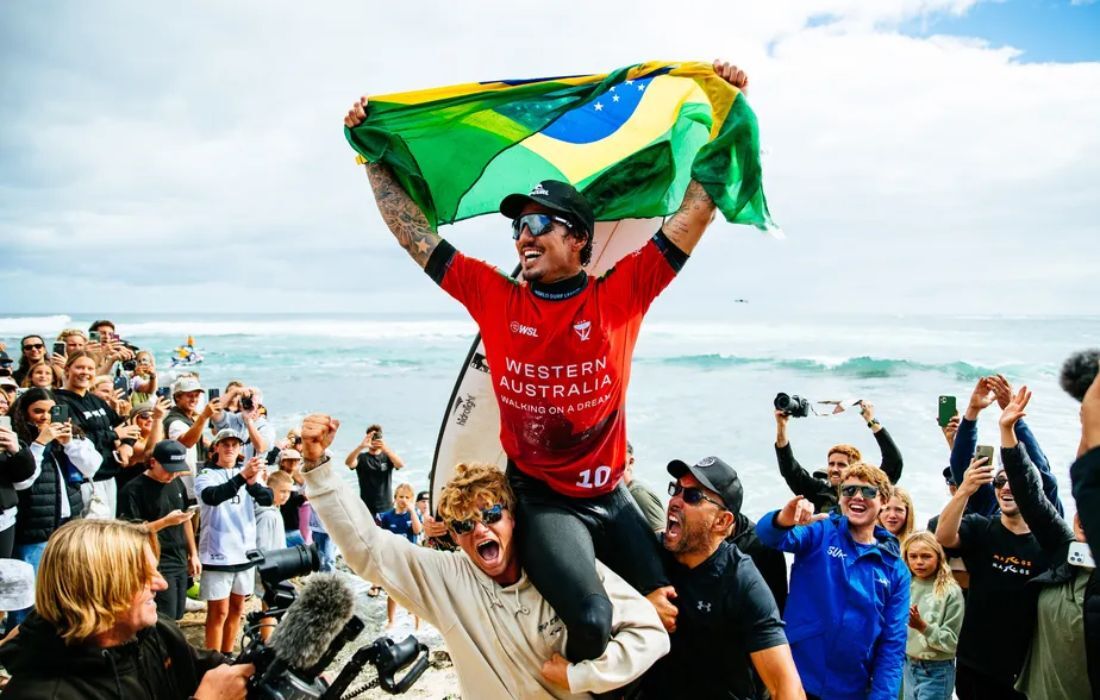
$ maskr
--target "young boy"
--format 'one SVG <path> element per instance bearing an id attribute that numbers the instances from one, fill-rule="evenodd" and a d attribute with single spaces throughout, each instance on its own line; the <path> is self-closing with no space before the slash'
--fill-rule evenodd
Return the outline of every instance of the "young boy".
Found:
<path id="1" fill-rule="evenodd" d="M 422 529 L 421 519 L 413 501 L 414 491 L 409 483 L 400 483 L 394 491 L 394 508 L 378 514 L 376 520 L 381 527 L 395 534 L 406 537 L 409 541 L 415 544 Z M 397 605 L 392 597 L 387 597 L 387 629 L 393 629 Z M 419 619 L 415 620 L 415 627 L 419 627 Z"/>
<path id="2" fill-rule="evenodd" d="M 242 469 L 238 464 L 242 443 L 237 433 L 229 429 L 218 431 L 212 445 L 213 454 L 195 479 L 195 491 L 201 504 L 200 517 L 201 524 L 199 550 L 203 570 L 200 581 L 200 597 L 207 602 L 205 641 L 206 648 L 230 654 L 233 650 L 245 601 L 252 592 L 254 587 L 253 567 L 244 554 L 256 546 L 255 504 L 272 505 L 273 493 L 259 481 L 263 465 L 261 457 L 249 460 Z"/>
<path id="3" fill-rule="evenodd" d="M 287 502 L 291 495 L 293 483 L 292 477 L 284 471 L 277 471 L 268 475 L 267 484 L 273 495 L 273 502 L 271 506 L 255 505 L 256 533 L 256 547 L 262 551 L 280 550 L 286 548 L 286 533 L 280 509 Z M 272 618 L 263 618 L 261 621 L 260 636 L 266 642 L 273 630 L 276 620 Z M 255 594 L 262 598 L 264 592 L 258 571 L 256 575 Z M 261 608 L 265 610 L 269 607 L 265 602 L 261 602 Z"/>

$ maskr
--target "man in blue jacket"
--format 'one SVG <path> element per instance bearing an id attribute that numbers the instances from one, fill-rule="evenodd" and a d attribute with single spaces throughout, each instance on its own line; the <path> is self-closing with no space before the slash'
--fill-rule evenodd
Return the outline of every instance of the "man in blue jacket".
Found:
<path id="1" fill-rule="evenodd" d="M 781 510 L 765 514 L 757 524 L 757 535 L 766 545 L 795 554 L 785 618 L 792 652 L 808 698 L 820 697 L 835 700 L 896 700 L 900 692 L 909 608 L 910 572 L 901 558 L 897 539 L 878 524 L 878 514 L 893 493 L 888 476 L 878 468 L 858 462 L 844 470 L 840 485 L 840 513 L 814 515 L 812 503 L 801 497 L 794 498 Z"/>

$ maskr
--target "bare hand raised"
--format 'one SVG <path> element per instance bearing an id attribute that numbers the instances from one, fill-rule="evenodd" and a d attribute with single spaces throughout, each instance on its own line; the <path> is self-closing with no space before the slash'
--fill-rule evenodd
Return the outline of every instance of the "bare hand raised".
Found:
<path id="1" fill-rule="evenodd" d="M 739 68 L 734 64 L 716 59 L 713 63 L 713 67 L 716 74 L 738 89 L 743 91 L 747 90 L 749 79 L 747 73 Z"/>
<path id="2" fill-rule="evenodd" d="M 825 519 L 829 516 L 824 513 L 814 514 L 814 505 L 808 500 L 800 496 L 795 496 L 777 513 L 775 523 L 781 527 L 788 528 L 800 525 L 805 525 Z"/>
<path id="3" fill-rule="evenodd" d="M 1026 416 L 1025 410 L 1031 398 L 1032 394 L 1025 385 L 1017 392 L 1005 406 L 999 421 L 1000 426 L 1004 429 L 1012 430 L 1017 422 L 1021 419 Z"/>
<path id="4" fill-rule="evenodd" d="M 366 110 L 368 103 L 368 97 L 363 96 L 352 105 L 344 119 L 344 125 L 350 129 L 362 123 L 366 117 Z"/>
<path id="5" fill-rule="evenodd" d="M 316 463 L 323 457 L 325 451 L 332 443 L 339 428 L 340 422 L 325 414 L 311 414 L 304 419 L 302 426 L 302 443 L 300 448 L 304 461 Z"/>

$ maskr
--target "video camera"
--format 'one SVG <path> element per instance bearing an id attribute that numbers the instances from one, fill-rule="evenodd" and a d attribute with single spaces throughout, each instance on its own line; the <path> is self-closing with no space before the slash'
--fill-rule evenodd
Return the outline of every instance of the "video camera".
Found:
<path id="1" fill-rule="evenodd" d="M 782 411 L 785 415 L 793 417 L 805 417 L 809 415 L 810 406 L 810 402 L 806 399 L 797 395 L 790 395 L 781 392 L 776 395 L 774 402 L 775 409 Z"/>
<path id="2" fill-rule="evenodd" d="M 242 651 L 235 663 L 253 663 L 257 670 L 248 683 L 248 698 L 271 700 L 341 700 L 359 695 L 378 685 L 391 694 L 403 693 L 411 687 L 429 665 L 428 648 L 411 635 L 398 644 L 383 636 L 354 653 L 331 685 L 320 677 L 347 643 L 355 639 L 366 626 L 354 613 L 354 595 L 336 574 L 318 574 L 310 578 L 299 594 L 287 579 L 317 571 L 321 562 L 315 545 L 298 545 L 287 549 L 268 551 L 252 550 L 245 555 L 257 566 L 268 610 L 250 612 Z M 369 663 L 375 668 L 376 678 L 346 694 L 347 689 Z M 264 617 L 281 620 L 267 644 L 260 635 Z M 395 674 L 411 666 L 403 678 L 395 681 Z"/>

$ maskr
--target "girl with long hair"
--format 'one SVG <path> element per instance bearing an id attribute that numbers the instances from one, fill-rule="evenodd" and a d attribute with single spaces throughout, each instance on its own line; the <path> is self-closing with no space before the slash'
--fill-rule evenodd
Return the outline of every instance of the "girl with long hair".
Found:
<path id="1" fill-rule="evenodd" d="M 903 542 L 902 555 L 912 574 L 910 589 L 910 612 L 904 674 L 903 691 L 905 700 L 952 700 L 955 676 L 955 656 L 964 614 L 964 600 L 963 595 L 950 570 L 945 552 L 932 533 L 921 531 L 910 534 Z"/>
<path id="2" fill-rule="evenodd" d="M 880 512 L 879 523 L 902 542 L 915 530 L 915 510 L 912 498 L 906 489 L 895 486 L 892 491 L 892 495 Z"/>

